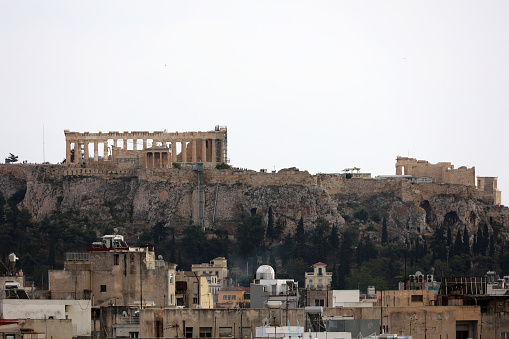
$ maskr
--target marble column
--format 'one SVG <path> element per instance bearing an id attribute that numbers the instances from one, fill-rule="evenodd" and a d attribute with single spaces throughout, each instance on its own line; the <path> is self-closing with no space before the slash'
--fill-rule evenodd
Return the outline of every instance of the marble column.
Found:
<path id="1" fill-rule="evenodd" d="M 84 142 L 84 157 L 85 161 L 88 161 L 89 157 L 89 143 L 86 139 Z"/>
<path id="2" fill-rule="evenodd" d="M 183 141 L 181 142 L 182 146 L 182 153 L 181 151 L 182 157 L 182 163 L 186 163 L 187 161 L 187 148 L 186 141 Z"/>
<path id="3" fill-rule="evenodd" d="M 80 141 L 78 140 L 75 141 L 74 152 L 74 163 L 78 163 L 81 158 L 81 154 Z"/>
<path id="4" fill-rule="evenodd" d="M 103 160 L 108 160 L 108 140 L 105 140 L 103 143 Z"/>
<path id="5" fill-rule="evenodd" d="M 95 140 L 93 141 L 94 145 L 94 161 L 98 161 L 98 140 Z"/>
<path id="6" fill-rule="evenodd" d="M 191 142 L 192 161 L 192 163 L 196 163 L 197 162 L 196 145 L 196 139 L 192 139 Z"/>
<path id="7" fill-rule="evenodd" d="M 71 141 L 67 140 L 66 141 L 66 162 L 68 165 L 71 161 Z"/>
<path id="8" fill-rule="evenodd" d="M 206 139 L 202 139 L 201 160 L 201 162 L 205 163 L 206 161 Z"/>
<path id="9" fill-rule="evenodd" d="M 172 163 L 175 162 L 177 162 L 177 142 L 173 140 L 172 143 L 171 152 L 172 150 Z"/>
<path id="10" fill-rule="evenodd" d="M 143 141 L 143 150 L 147 149 L 147 139 L 144 138 Z"/>

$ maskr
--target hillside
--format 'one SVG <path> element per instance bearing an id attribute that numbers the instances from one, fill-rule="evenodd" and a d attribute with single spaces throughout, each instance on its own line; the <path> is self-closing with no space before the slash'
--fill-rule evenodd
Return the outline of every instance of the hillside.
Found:
<path id="1" fill-rule="evenodd" d="M 203 219 L 207 230 L 203 233 L 197 226 L 199 215 L 198 174 L 190 169 L 147 169 L 123 172 L 57 165 L 0 165 L 0 247 L 3 260 L 12 250 L 21 257 L 21 266 L 36 279 L 49 267 L 61 266 L 65 251 L 82 251 L 99 236 L 116 228 L 133 244 L 148 242 L 155 244 L 158 252 L 185 268 L 192 263 L 206 261 L 221 255 L 243 268 L 248 260 L 252 268 L 261 262 L 270 262 L 282 273 L 298 275 L 316 261 L 327 262 L 336 276 L 335 285 L 345 287 L 356 279 L 380 286 L 392 286 L 405 271 L 410 272 L 416 268 L 429 273 L 434 266 L 436 275 L 479 274 L 488 269 L 509 270 L 507 257 L 509 237 L 508 224 L 509 208 L 486 204 L 479 200 L 473 187 L 449 184 L 412 184 L 404 179 L 346 179 L 336 175 L 322 174 L 314 175 L 295 169 L 288 169 L 273 173 L 233 170 L 205 170 L 203 183 L 204 197 Z M 248 279 L 244 272 L 236 272 L 239 280 Z M 383 268 L 387 270 L 380 277 L 377 271 Z"/>

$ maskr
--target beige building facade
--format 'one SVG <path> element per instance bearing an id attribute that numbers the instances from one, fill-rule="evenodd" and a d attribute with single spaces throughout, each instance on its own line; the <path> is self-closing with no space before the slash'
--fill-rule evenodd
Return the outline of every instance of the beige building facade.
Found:
<path id="1" fill-rule="evenodd" d="M 77 132 L 66 130 L 64 132 L 66 140 L 66 163 L 90 162 L 107 161 L 118 163 L 126 163 L 145 168 L 170 168 L 175 163 L 202 163 L 213 166 L 217 163 L 228 162 L 227 153 L 227 127 L 217 125 L 213 131 L 199 132 L 174 132 L 158 131 L 152 132 L 144 131 L 120 132 L 116 131 L 103 133 Z M 74 158 L 71 154 L 74 149 Z"/>
<path id="2" fill-rule="evenodd" d="M 228 287 L 228 273 L 229 275 L 227 264 L 227 259 L 223 257 L 218 257 L 207 263 L 197 264 L 193 264 L 191 270 L 199 276 L 205 275 L 216 276 L 217 278 L 217 284 L 222 288 Z M 210 291 L 217 296 L 217 290 L 219 289 L 215 289 Z"/>
<path id="3" fill-rule="evenodd" d="M 313 264 L 313 272 L 305 272 L 305 288 L 307 289 L 322 290 L 326 290 L 330 289 L 332 281 L 332 272 L 327 272 L 326 270 L 327 264 L 320 262 Z M 323 304 L 318 306 L 324 306 Z"/>
<path id="4" fill-rule="evenodd" d="M 205 276 L 199 276 L 193 272 L 183 271 L 176 271 L 176 306 L 182 306 L 188 308 L 194 308 L 198 307 L 203 308 L 214 308 L 213 295 L 209 290 L 209 284 Z"/>
<path id="5" fill-rule="evenodd" d="M 52 299 L 93 299 L 93 306 L 104 306 L 113 305 L 124 306 L 147 305 L 170 306 L 175 305 L 175 280 L 176 264 L 168 263 L 163 260 L 157 260 L 152 247 L 122 247 L 118 248 L 106 248 L 88 249 L 86 253 L 68 253 L 64 266 L 64 270 L 49 270 L 49 291 Z"/>

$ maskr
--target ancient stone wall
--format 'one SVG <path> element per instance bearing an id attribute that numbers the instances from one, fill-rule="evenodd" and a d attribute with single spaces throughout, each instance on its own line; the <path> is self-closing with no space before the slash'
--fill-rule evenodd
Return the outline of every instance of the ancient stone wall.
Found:
<path id="1" fill-rule="evenodd" d="M 435 183 L 449 183 L 473 186 L 475 186 L 475 167 L 467 168 L 463 166 L 457 169 L 449 162 L 440 162 L 436 164 L 432 164 L 427 161 L 421 160 L 417 160 L 414 158 L 402 157 L 398 156 L 396 160 L 396 175 L 410 175 L 414 177 L 431 177 Z"/>

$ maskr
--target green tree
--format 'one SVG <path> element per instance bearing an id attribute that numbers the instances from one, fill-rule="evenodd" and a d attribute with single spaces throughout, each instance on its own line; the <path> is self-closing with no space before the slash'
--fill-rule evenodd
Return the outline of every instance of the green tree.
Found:
<path id="1" fill-rule="evenodd" d="M 305 235 L 303 218 L 301 217 L 298 223 L 296 228 L 295 239 L 297 246 L 303 246 L 305 243 Z"/>
<path id="2" fill-rule="evenodd" d="M 267 226 L 266 235 L 268 239 L 273 239 L 274 235 L 274 227 L 273 212 L 272 207 L 269 207 L 268 214 L 268 219 Z"/>
<path id="3" fill-rule="evenodd" d="M 384 245 L 388 243 L 388 234 L 386 222 L 384 216 L 383 221 L 382 229 L 381 240 L 381 244 Z"/>
<path id="4" fill-rule="evenodd" d="M 459 229 L 455 239 L 453 255 L 461 255 L 463 252 L 463 245 L 461 232 Z"/>
<path id="5" fill-rule="evenodd" d="M 444 236 L 444 227 L 442 226 L 436 228 L 433 237 L 431 245 L 433 251 L 432 262 L 433 262 L 438 259 L 445 261 L 447 258 L 446 240 Z"/>
<path id="6" fill-rule="evenodd" d="M 334 251 L 334 253 L 336 253 L 339 247 L 339 230 L 337 225 L 335 224 L 334 223 L 331 229 L 330 242 L 330 244 L 331 246 Z"/>
<path id="7" fill-rule="evenodd" d="M 262 223 L 262 220 L 260 216 L 251 216 L 243 219 L 237 230 L 237 235 L 239 242 L 240 247 L 240 251 L 243 256 L 247 256 L 253 253 L 254 250 L 259 247 L 263 240 L 265 235 L 265 229 Z"/>
<path id="8" fill-rule="evenodd" d="M 305 273 L 311 271 L 311 266 L 307 263 L 301 258 L 290 258 L 284 268 L 288 277 L 298 281 L 300 286 L 304 286 Z"/>
<path id="9" fill-rule="evenodd" d="M 232 167 L 224 162 L 220 163 L 219 162 L 216 166 L 216 169 L 222 170 L 225 169 L 230 169 L 228 168 Z"/>
<path id="10" fill-rule="evenodd" d="M 6 159 L 5 157 L 5 162 L 6 164 L 18 162 L 18 156 L 14 155 L 11 153 L 9 153 L 9 155 Z"/>
<path id="11" fill-rule="evenodd" d="M 285 228 L 286 224 L 285 220 L 280 217 L 276 222 L 273 235 L 275 239 L 280 239 L 281 236 Z"/>
<path id="12" fill-rule="evenodd" d="M 468 231 L 466 225 L 464 226 L 463 237 L 463 253 L 469 255 L 470 255 L 470 244 Z"/>
<path id="13" fill-rule="evenodd" d="M 357 219 L 362 220 L 360 221 L 366 222 L 369 218 L 369 213 L 366 209 L 362 208 L 361 208 L 354 213 L 354 217 Z"/>

